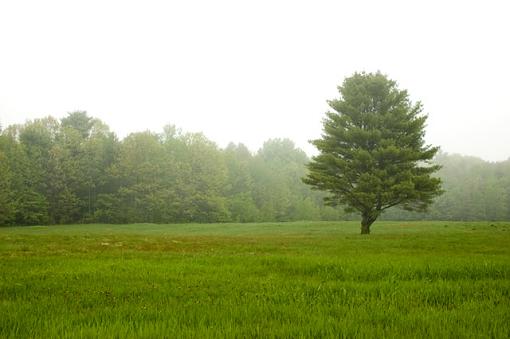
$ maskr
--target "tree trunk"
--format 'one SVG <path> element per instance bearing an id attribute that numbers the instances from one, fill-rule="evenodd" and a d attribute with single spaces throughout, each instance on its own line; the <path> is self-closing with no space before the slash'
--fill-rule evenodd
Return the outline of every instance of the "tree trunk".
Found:
<path id="1" fill-rule="evenodd" d="M 369 214 L 371 213 L 362 213 L 361 230 L 361 234 L 370 234 L 370 227 L 376 219 L 376 217 L 373 217 Z"/>
<path id="2" fill-rule="evenodd" d="M 361 223 L 361 234 L 370 234 L 370 225 L 364 218 Z"/>

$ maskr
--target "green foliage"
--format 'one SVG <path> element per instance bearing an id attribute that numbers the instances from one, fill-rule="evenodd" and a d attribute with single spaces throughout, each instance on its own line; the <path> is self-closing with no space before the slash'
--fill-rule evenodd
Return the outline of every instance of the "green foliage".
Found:
<path id="1" fill-rule="evenodd" d="M 64 129 L 70 129 L 75 131 L 79 134 L 81 138 L 85 139 L 89 137 L 92 128 L 94 123 L 93 118 L 89 117 L 85 111 L 74 111 L 76 112 L 69 113 L 67 117 L 66 117 L 61 120 L 61 124 Z"/>
<path id="2" fill-rule="evenodd" d="M 259 209 L 262 220 L 275 220 L 279 221 L 292 220 L 320 219 L 323 208 L 321 201 L 322 195 L 311 191 L 307 186 L 302 184 L 301 178 L 305 173 L 305 165 L 308 161 L 306 154 L 301 150 L 296 148 L 293 142 L 287 139 L 272 139 L 265 142 L 254 158 L 252 169 L 252 174 L 254 182 L 254 200 Z"/>
<path id="3" fill-rule="evenodd" d="M 184 133 L 172 126 L 165 126 L 162 133 L 141 132 L 132 134 L 120 141 L 102 121 L 87 116 L 85 112 L 76 112 L 59 121 L 50 117 L 7 127 L 0 134 L 0 225 L 25 225 L 105 222 L 114 223 L 151 222 L 156 223 L 195 222 L 246 222 L 312 220 L 339 220 L 353 217 L 343 213 L 342 209 L 324 205 L 325 192 L 314 191 L 300 180 L 306 173 L 307 155 L 287 139 L 269 139 L 255 154 L 242 144 L 231 144 L 222 150 L 200 133 Z M 429 214 L 413 214 L 401 209 L 389 208 L 383 217 L 397 219 L 510 220 L 510 161 L 490 164 L 479 159 L 440 154 L 433 161 L 443 167 L 438 173 L 447 191 L 430 209 Z"/>
<path id="4" fill-rule="evenodd" d="M 10 169 L 8 162 L 8 160 L 2 150 L 3 150 L 4 137 L 0 135 L 0 225 L 10 224 L 14 221 L 15 215 L 15 206 L 14 202 L 15 198 L 14 193 L 12 187 L 12 180 L 13 174 Z"/>
<path id="5" fill-rule="evenodd" d="M 329 204 L 346 206 L 347 211 L 360 211 L 362 216 L 362 233 L 369 233 L 369 227 L 385 210 L 394 206 L 401 206 L 408 211 L 424 211 L 441 192 L 439 178 L 430 176 L 440 168 L 429 163 L 439 148 L 425 145 L 423 139 L 426 116 L 421 114 L 422 108 L 420 103 L 412 105 L 406 91 L 398 89 L 396 83 L 380 73 L 355 73 L 352 77 L 346 78 L 339 90 L 341 97 L 328 103 L 334 111 L 326 113 L 322 138 L 312 142 L 320 152 L 308 165 L 309 172 L 304 181 L 316 189 L 326 191 L 330 194 L 326 199 Z"/>
<path id="6" fill-rule="evenodd" d="M 153 224 L 13 227 L 0 229 L 0 338 L 135 338 L 225 338 L 277 338 L 507 338 L 510 331 L 510 302 L 508 284 L 510 277 L 510 223 L 381 222 L 376 233 L 369 240 L 356 234 L 357 222 L 333 222 L 311 223 L 286 223 L 157 225 Z"/>
<path id="7" fill-rule="evenodd" d="M 178 217 L 178 221 L 216 222 L 229 220 L 229 214 L 226 201 L 223 195 L 226 184 L 227 176 L 227 172 L 222 153 L 217 146 L 202 134 L 198 133 L 186 134 L 176 136 L 171 142 L 167 140 L 172 145 L 179 144 L 174 153 L 176 163 L 180 164 L 179 176 L 181 187 L 179 197 L 177 202 L 180 206 L 180 213 Z"/>
<path id="8" fill-rule="evenodd" d="M 431 220 L 435 219 L 450 220 L 510 220 L 510 160 L 496 163 L 487 162 L 475 157 L 462 156 L 454 154 L 438 153 L 433 162 L 441 166 L 437 175 L 441 178 L 445 192 L 442 196 L 438 197 L 427 213 L 418 215 L 395 209 L 389 209 L 383 218 L 387 219 L 424 219 Z"/>

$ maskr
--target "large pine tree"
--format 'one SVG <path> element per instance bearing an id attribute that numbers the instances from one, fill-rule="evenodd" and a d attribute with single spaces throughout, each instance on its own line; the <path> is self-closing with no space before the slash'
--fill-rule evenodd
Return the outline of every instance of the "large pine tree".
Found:
<path id="1" fill-rule="evenodd" d="M 442 192 L 440 179 L 431 175 L 440 168 L 429 164 L 430 161 L 438 151 L 438 147 L 433 147 L 424 143 L 424 130 L 427 116 L 422 114 L 422 103 L 412 103 L 406 90 L 400 90 L 395 81 L 389 79 L 381 73 L 366 73 L 362 72 L 345 79 L 339 90 L 341 97 L 327 102 L 334 111 L 326 113 L 322 138 L 312 142 L 320 152 L 308 165 L 309 172 L 303 180 L 314 188 L 331 193 L 326 199 L 329 204 L 345 206 L 347 211 L 359 211 L 361 215 L 361 234 L 369 234 L 371 225 L 386 209 L 398 205 L 407 210 L 424 211 L 432 202 L 433 198 Z"/>

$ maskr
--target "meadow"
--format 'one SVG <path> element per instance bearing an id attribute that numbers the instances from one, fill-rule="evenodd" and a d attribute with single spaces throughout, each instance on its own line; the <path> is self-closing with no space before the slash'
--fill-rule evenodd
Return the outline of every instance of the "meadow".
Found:
<path id="1" fill-rule="evenodd" d="M 196 224 L 158 225 L 154 224 L 33 226 L 0 228 L 0 338 L 161 338 L 221 338 L 225 337 L 298 338 L 377 338 L 394 337 L 417 338 L 510 338 L 510 222 L 375 222 L 370 236 L 359 236 L 359 222 L 312 222 L 233 224 Z"/>

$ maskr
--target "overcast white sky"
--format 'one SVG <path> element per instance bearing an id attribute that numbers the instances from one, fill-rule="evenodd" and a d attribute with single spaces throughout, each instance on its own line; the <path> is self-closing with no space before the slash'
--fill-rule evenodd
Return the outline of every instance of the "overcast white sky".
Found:
<path id="1" fill-rule="evenodd" d="M 510 158 L 510 1 L 503 1 L 246 1 L 90 1 L 43 1 L 1 0 L 0 5 L 0 122 L 3 126 L 49 115 L 59 118 L 74 110 L 85 110 L 104 121 L 121 137 L 136 131 L 147 130 L 160 131 L 163 124 L 172 123 L 186 131 L 200 131 L 223 147 L 230 141 L 243 142 L 255 151 L 268 138 L 289 137 L 309 154 L 314 150 L 306 141 L 319 137 L 327 100 L 338 96 L 336 86 L 355 71 L 382 71 L 408 90 L 414 100 L 421 100 L 428 115 L 427 142 L 441 146 L 443 151 L 477 156 L 493 161 Z"/>

